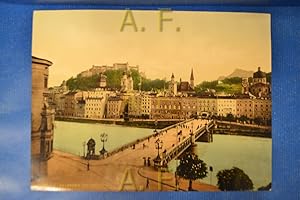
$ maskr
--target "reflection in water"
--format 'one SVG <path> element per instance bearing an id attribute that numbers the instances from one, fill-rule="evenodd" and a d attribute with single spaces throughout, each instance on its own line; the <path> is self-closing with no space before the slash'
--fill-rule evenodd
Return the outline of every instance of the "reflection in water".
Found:
<path id="1" fill-rule="evenodd" d="M 266 185 L 271 182 L 271 153 L 272 144 L 271 139 L 263 138 L 239 136 L 219 135 L 214 135 L 213 143 L 197 143 L 197 146 L 192 149 L 198 155 L 201 160 L 204 160 L 207 165 L 213 167 L 212 180 L 212 184 L 216 185 L 217 181 L 216 175 L 219 170 L 228 169 L 232 168 L 234 166 L 243 170 L 252 180 L 255 188 Z M 107 142 L 105 144 L 105 149 L 110 151 L 122 145 L 142 137 L 152 134 L 154 130 L 150 129 L 137 128 L 113 125 L 67 122 L 55 121 L 55 127 L 54 148 L 63 151 L 77 155 L 83 155 L 83 142 L 87 142 L 92 137 L 96 142 L 96 154 L 98 154 L 102 147 L 100 136 L 103 132 L 108 134 Z M 169 165 L 169 171 L 175 171 L 176 167 L 176 161 L 172 161 Z M 207 177 L 201 181 L 208 183 L 210 183 L 210 172 Z"/>

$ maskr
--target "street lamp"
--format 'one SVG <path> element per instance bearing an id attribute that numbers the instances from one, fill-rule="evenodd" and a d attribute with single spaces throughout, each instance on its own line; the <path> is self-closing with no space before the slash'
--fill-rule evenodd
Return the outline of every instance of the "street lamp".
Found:
<path id="1" fill-rule="evenodd" d="M 101 135 L 100 133 L 100 139 L 103 144 L 103 147 L 101 151 L 100 150 L 100 154 L 104 155 L 107 151 L 105 150 L 104 143 L 107 142 L 108 135 L 106 133 L 102 133 Z"/>
<path id="2" fill-rule="evenodd" d="M 158 151 L 157 158 L 155 159 L 161 160 L 159 153 L 159 150 L 162 149 L 163 145 L 163 141 L 158 138 L 155 143 L 155 146 Z"/>
<path id="3" fill-rule="evenodd" d="M 85 141 L 82 143 L 83 147 L 83 157 L 85 157 L 85 149 L 86 141 Z"/>

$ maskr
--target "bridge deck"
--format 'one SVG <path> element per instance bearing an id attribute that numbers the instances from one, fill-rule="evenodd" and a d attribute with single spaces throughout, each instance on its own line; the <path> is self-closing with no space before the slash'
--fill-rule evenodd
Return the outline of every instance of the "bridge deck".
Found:
<path id="1" fill-rule="evenodd" d="M 103 163 L 110 163 L 112 162 L 121 164 L 125 164 L 135 166 L 143 166 L 144 162 L 143 157 L 150 158 L 152 166 L 153 164 L 152 160 L 157 156 L 158 152 L 155 146 L 155 141 L 159 138 L 163 143 L 162 149 L 160 151 L 160 156 L 163 157 L 163 153 L 165 150 L 167 154 L 169 152 L 173 149 L 178 145 L 189 138 L 192 131 L 195 133 L 195 131 L 200 129 L 200 127 L 204 127 L 209 121 L 205 119 L 195 119 L 193 120 L 189 120 L 178 124 L 169 129 L 164 129 L 160 131 L 157 137 L 153 136 L 148 139 L 150 140 L 145 140 L 136 144 L 134 150 L 131 146 L 111 155 L 105 159 L 102 160 Z M 178 134 L 181 130 L 181 134 L 179 136 Z"/>

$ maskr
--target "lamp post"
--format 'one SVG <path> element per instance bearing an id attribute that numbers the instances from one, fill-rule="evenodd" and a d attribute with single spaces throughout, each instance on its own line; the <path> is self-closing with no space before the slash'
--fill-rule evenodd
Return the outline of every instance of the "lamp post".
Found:
<path id="1" fill-rule="evenodd" d="M 158 151 L 157 158 L 159 158 L 160 160 L 159 150 L 162 149 L 163 145 L 163 141 L 158 138 L 155 143 L 156 148 Z"/>
<path id="2" fill-rule="evenodd" d="M 212 184 L 212 179 L 213 167 L 211 166 L 209 167 L 210 175 L 210 184 Z"/>
<path id="3" fill-rule="evenodd" d="M 101 155 L 103 155 L 108 151 L 105 150 L 104 143 L 107 142 L 108 135 L 106 133 L 102 133 L 101 135 L 100 133 L 100 139 L 103 144 L 102 150 L 100 152 Z"/>
<path id="4" fill-rule="evenodd" d="M 157 157 L 153 160 L 154 162 L 155 167 L 159 168 L 161 164 L 161 159 L 159 154 L 159 150 L 162 149 L 163 145 L 163 141 L 162 141 L 158 138 L 155 143 L 155 147 L 158 151 Z"/>
<path id="5" fill-rule="evenodd" d="M 82 143 L 83 147 L 83 157 L 85 157 L 85 151 L 86 141 L 85 141 Z"/>
<path id="6" fill-rule="evenodd" d="M 158 125 L 157 119 L 155 119 L 155 132 L 157 132 L 157 123 Z"/>

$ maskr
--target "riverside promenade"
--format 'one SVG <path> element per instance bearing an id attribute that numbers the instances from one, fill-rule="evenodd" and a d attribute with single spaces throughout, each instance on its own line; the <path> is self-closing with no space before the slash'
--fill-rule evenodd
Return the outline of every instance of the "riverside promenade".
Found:
<path id="1" fill-rule="evenodd" d="M 196 119 L 188 120 L 159 131 L 151 136 L 140 140 L 121 149 L 119 149 L 113 153 L 109 153 L 107 157 L 99 160 L 86 160 L 74 155 L 57 151 L 54 151 L 53 156 L 48 162 L 48 176 L 35 180 L 32 184 L 32 189 L 45 190 L 66 190 L 89 191 L 172 191 L 176 190 L 183 191 L 187 191 L 188 187 L 188 180 L 179 179 L 176 187 L 176 180 L 174 174 L 166 171 L 163 172 L 154 168 L 154 164 L 153 160 L 158 156 L 158 151 L 156 142 L 158 139 L 162 142 L 159 154 L 162 158 L 177 145 L 191 137 L 191 133 L 195 132 L 201 128 L 206 126 L 209 122 L 208 120 Z M 193 186 L 193 190 L 206 191 L 217 191 L 218 189 L 214 186 L 194 181 Z M 150 163 L 149 167 L 147 161 L 149 157 Z"/>

